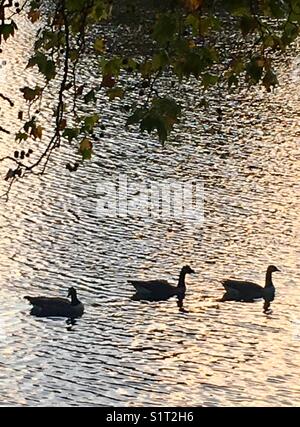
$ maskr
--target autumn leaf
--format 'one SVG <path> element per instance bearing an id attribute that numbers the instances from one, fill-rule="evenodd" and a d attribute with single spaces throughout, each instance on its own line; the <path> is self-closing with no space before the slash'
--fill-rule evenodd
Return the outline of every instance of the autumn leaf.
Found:
<path id="1" fill-rule="evenodd" d="M 38 20 L 40 19 L 41 11 L 39 10 L 32 10 L 28 12 L 27 16 L 30 20 L 33 24 L 34 23 Z"/>
<path id="2" fill-rule="evenodd" d="M 80 141 L 79 151 L 83 158 L 83 160 L 89 159 L 91 158 L 93 145 L 91 141 L 87 138 L 83 138 L 81 142 Z"/>
<path id="3" fill-rule="evenodd" d="M 84 132 L 92 132 L 95 125 L 96 125 L 100 118 L 98 114 L 94 114 L 90 116 L 86 116 L 84 119 L 83 126 L 82 124 L 81 131 Z"/>
<path id="4" fill-rule="evenodd" d="M 81 96 L 83 92 L 83 90 L 85 86 L 85 84 L 83 84 L 76 88 L 76 96 Z"/>
<path id="5" fill-rule="evenodd" d="M 112 75 L 108 74 L 103 76 L 101 85 L 104 87 L 111 88 L 115 86 L 116 82 L 115 78 Z"/>
<path id="6" fill-rule="evenodd" d="M 42 134 L 43 130 L 42 126 L 38 125 L 38 126 L 32 128 L 30 134 L 34 139 L 38 138 L 40 139 L 42 138 Z"/>
<path id="7" fill-rule="evenodd" d="M 96 39 L 95 43 L 94 44 L 94 50 L 99 53 L 103 53 L 105 50 L 105 41 L 106 40 L 98 38 L 100 39 Z"/>
<path id="8" fill-rule="evenodd" d="M 183 1 L 185 8 L 189 10 L 190 11 L 195 11 L 199 9 L 202 5 L 203 4 L 203 0 L 183 0 Z"/>
<path id="9" fill-rule="evenodd" d="M 108 89 L 107 94 L 109 97 L 110 102 L 116 98 L 123 98 L 124 96 L 124 90 L 120 87 L 116 87 L 114 88 Z"/>
<path id="10" fill-rule="evenodd" d="M 59 124 L 59 129 L 62 130 L 66 128 L 67 123 L 66 119 L 61 119 L 60 123 Z"/>

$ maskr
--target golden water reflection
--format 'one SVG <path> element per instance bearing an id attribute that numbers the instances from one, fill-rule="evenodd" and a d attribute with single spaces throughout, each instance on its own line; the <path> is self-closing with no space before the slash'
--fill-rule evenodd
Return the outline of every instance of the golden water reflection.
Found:
<path id="1" fill-rule="evenodd" d="M 152 139 L 147 152 L 144 137 L 126 134 L 119 125 L 125 118 L 111 110 L 105 111 L 108 133 L 104 144 L 96 148 L 94 159 L 72 175 L 63 167 L 73 153 L 72 147 L 63 148 L 44 178 L 33 177 L 14 186 L 9 202 L 0 205 L 0 319 L 6 330 L 0 341 L 1 373 L 0 399 L 3 404 L 34 405 L 238 405 L 253 406 L 298 405 L 300 400 L 299 264 L 299 111 L 298 82 L 291 80 L 288 63 L 282 67 L 282 84 L 273 95 L 258 90 L 212 101 L 223 106 L 224 122 L 212 121 L 207 132 L 203 131 L 203 112 L 195 110 L 164 150 Z M 134 179 L 136 173 L 154 180 L 172 176 L 178 180 L 188 177 L 205 183 L 205 224 L 188 224 L 182 221 L 158 222 L 152 219 L 99 218 L 96 212 L 98 179 L 111 178 L 118 172 Z M 30 318 L 27 304 L 23 300 L 24 293 L 63 295 L 70 284 L 75 285 L 86 306 L 86 314 L 74 325 L 66 325 L 65 321 Z M 247 279 L 263 284 L 267 264 L 275 264 L 283 271 L 274 278 L 277 294 L 270 314 L 264 314 L 262 301 L 251 304 L 217 302 L 223 292 L 220 280 L 227 277 Z M 180 266 L 190 264 L 198 274 L 187 279 L 187 291 L 182 312 L 175 299 L 151 303 L 130 300 L 134 290 L 127 284 L 127 278 L 164 278 L 175 284 Z M 0 81 L 0 90 L 17 100 L 14 110 L 1 103 L 0 123 L 16 123 L 16 112 L 22 107 L 17 96 L 17 87 L 24 85 L 22 68 L 30 45 L 30 31 L 26 30 L 5 48 L 9 70 L 6 82 Z M 8 155 L 14 148 L 13 137 L 0 133 L 0 156 Z M 0 163 L 1 176 L 5 175 L 8 165 Z M 1 190 L 5 189 L 5 182 L 0 180 Z M 78 222 L 70 210 L 80 217 Z M 192 131 L 192 138 L 185 138 Z"/>

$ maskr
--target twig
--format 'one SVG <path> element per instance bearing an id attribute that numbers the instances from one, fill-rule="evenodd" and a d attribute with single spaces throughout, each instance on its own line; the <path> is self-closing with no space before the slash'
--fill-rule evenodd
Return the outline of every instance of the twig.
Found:
<path id="1" fill-rule="evenodd" d="M 10 156 L 0 158 L 0 162 L 8 159 L 14 161 L 18 166 L 18 168 L 22 168 L 24 172 L 22 178 L 31 173 L 41 175 L 39 174 L 43 174 L 49 161 L 52 151 L 60 145 L 60 129 L 61 121 L 63 116 L 64 108 L 64 93 L 68 76 L 69 68 L 70 42 L 70 37 L 68 21 L 67 15 L 65 9 L 65 0 L 63 0 L 60 6 L 61 11 L 64 21 L 64 25 L 66 45 L 64 64 L 63 75 L 60 86 L 58 97 L 58 104 L 56 109 L 56 113 L 55 130 L 53 135 L 44 151 L 37 160 L 37 161 L 30 165 L 25 165 L 18 160 Z M 15 178 L 13 177 L 7 190 L 4 195 L 8 201 L 8 196 Z M 43 165 L 42 170 L 36 173 L 34 171 L 42 162 L 46 158 L 45 162 Z"/>
<path id="2" fill-rule="evenodd" d="M 11 99 L 1 93 L 0 94 L 0 98 L 1 98 L 9 103 L 12 108 L 14 105 L 13 101 L 11 101 Z"/>
<path id="3" fill-rule="evenodd" d="M 6 133 L 6 134 L 10 134 L 10 131 L 7 130 L 1 126 L 0 127 L 0 131 Z"/>
<path id="4" fill-rule="evenodd" d="M 13 184 L 16 179 L 16 177 L 13 177 L 11 180 L 7 189 L 1 196 L 0 194 L 0 199 L 5 198 L 6 203 L 7 202 L 9 198 L 9 194 L 11 190 Z"/>

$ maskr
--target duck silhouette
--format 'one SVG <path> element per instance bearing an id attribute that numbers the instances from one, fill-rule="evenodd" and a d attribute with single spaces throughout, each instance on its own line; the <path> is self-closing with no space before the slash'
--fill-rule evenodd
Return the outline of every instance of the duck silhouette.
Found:
<path id="1" fill-rule="evenodd" d="M 168 281 L 164 280 L 151 280 L 147 281 L 137 280 L 130 280 L 127 282 L 134 286 L 136 290 L 136 294 L 131 298 L 137 300 L 143 299 L 152 301 L 166 300 L 173 296 L 177 295 L 182 299 L 184 299 L 186 288 L 185 282 L 185 278 L 186 274 L 191 274 L 196 273 L 190 266 L 186 265 L 182 267 L 179 275 L 178 286 L 171 285 Z"/>
<path id="2" fill-rule="evenodd" d="M 65 298 L 55 297 L 37 297 L 25 296 L 24 298 L 28 300 L 33 307 L 32 308 L 30 314 L 35 316 L 42 317 L 66 317 L 70 319 L 82 316 L 84 309 L 84 305 L 78 300 L 77 295 L 76 289 L 74 287 L 70 287 L 68 291 L 68 297 L 71 297 L 71 301 Z"/>
<path id="3" fill-rule="evenodd" d="M 229 300 L 251 302 L 256 299 L 263 298 L 268 306 L 269 307 L 271 301 L 273 301 L 275 297 L 275 288 L 272 281 L 272 273 L 281 271 L 275 266 L 270 264 L 267 269 L 266 273 L 265 286 L 263 287 L 255 283 L 246 281 L 232 280 L 231 279 L 222 281 L 222 283 L 226 291 L 221 300 L 222 301 L 231 301 Z"/>

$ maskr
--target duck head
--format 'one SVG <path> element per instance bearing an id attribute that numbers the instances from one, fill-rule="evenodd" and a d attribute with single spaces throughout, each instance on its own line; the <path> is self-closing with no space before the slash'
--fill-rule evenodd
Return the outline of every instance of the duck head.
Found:
<path id="1" fill-rule="evenodd" d="M 72 298 L 75 297 L 76 297 L 77 293 L 75 288 L 74 287 L 70 287 L 68 290 L 68 294 L 67 296 Z"/>
<path id="2" fill-rule="evenodd" d="M 280 271 L 276 266 L 272 265 L 268 266 L 267 272 L 268 271 L 270 273 L 276 272 L 280 272 Z"/>
<path id="3" fill-rule="evenodd" d="M 183 266 L 180 272 L 178 284 L 178 288 L 185 290 L 185 275 L 188 274 L 192 274 L 196 272 L 190 267 L 191 266 L 186 265 L 184 266 Z"/>
<path id="4" fill-rule="evenodd" d="M 181 272 L 185 274 L 195 274 L 195 272 L 190 266 L 186 265 L 184 267 L 183 265 Z"/>

